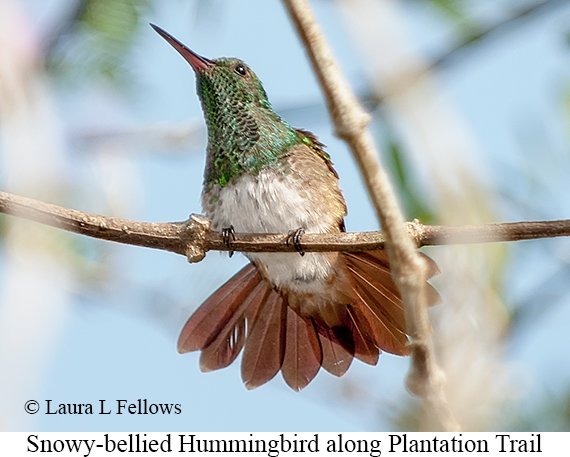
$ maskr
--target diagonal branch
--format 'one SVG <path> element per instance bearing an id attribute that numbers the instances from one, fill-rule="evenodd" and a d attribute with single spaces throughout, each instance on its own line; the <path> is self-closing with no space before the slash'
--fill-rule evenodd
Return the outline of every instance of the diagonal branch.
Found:
<path id="1" fill-rule="evenodd" d="M 367 128 L 369 116 L 360 105 L 338 66 L 306 0 L 282 0 L 305 47 L 324 94 L 338 136 L 346 141 L 356 159 L 378 217 L 385 231 L 387 251 L 390 259 L 392 276 L 400 292 L 404 306 L 407 332 L 410 338 L 411 365 L 407 380 L 408 390 L 422 398 L 424 407 L 434 417 L 435 427 L 447 431 L 455 431 L 461 429 L 450 409 L 444 394 L 444 375 L 436 364 L 431 339 L 431 326 L 427 310 L 427 267 L 424 260 L 417 253 L 412 239 L 403 226 L 403 216 L 395 197 L 387 175 L 378 162 L 379 153 Z"/>

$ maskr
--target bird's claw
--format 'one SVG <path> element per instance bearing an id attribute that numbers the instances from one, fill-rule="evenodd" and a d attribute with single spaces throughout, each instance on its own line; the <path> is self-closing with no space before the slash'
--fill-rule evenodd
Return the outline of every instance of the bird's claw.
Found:
<path id="1" fill-rule="evenodd" d="M 235 230 L 232 224 L 228 227 L 222 228 L 221 235 L 222 235 L 222 239 L 225 245 L 229 248 L 231 247 L 231 242 L 236 240 L 235 234 Z M 233 256 L 234 252 L 233 250 L 229 250 L 229 255 L 230 259 Z"/>
<path id="2" fill-rule="evenodd" d="M 301 256 L 306 255 L 302 248 L 301 243 L 301 236 L 305 233 L 305 229 L 301 228 L 297 228 L 299 229 L 289 231 L 286 241 L 287 247 L 292 243 L 295 249 Z"/>

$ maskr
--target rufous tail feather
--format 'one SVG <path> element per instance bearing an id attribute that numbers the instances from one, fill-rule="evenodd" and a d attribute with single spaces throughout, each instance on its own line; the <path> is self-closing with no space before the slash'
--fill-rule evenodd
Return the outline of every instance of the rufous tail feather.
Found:
<path id="1" fill-rule="evenodd" d="M 178 343 L 179 353 L 201 350 L 200 365 L 201 371 L 211 371 L 226 367 L 234 361 L 243 348 L 242 378 L 247 388 L 252 389 L 264 384 L 281 371 L 284 379 L 291 388 L 298 391 L 306 387 L 322 367 L 334 376 L 342 376 L 349 368 L 354 357 L 370 365 L 376 364 L 382 351 L 407 356 L 408 351 L 404 312 L 400 296 L 391 277 L 387 254 L 383 250 L 341 254 L 347 273 L 347 297 L 352 297 L 349 303 L 332 304 L 345 308 L 338 310 L 339 323 L 331 328 L 321 315 L 303 316 L 289 305 L 287 294 L 281 294 L 263 277 L 254 264 L 247 265 L 209 297 L 188 320 L 181 333 Z M 428 284 L 428 298 L 431 306 L 442 300 L 433 287 Z M 439 273 L 436 264 L 425 255 L 429 268 L 429 277 Z"/>

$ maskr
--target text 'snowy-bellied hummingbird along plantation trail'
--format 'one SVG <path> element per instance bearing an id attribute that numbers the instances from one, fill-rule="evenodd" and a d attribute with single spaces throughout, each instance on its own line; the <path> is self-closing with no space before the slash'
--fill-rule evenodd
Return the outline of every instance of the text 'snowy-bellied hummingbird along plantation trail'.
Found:
<path id="1" fill-rule="evenodd" d="M 231 364 L 243 348 L 241 372 L 246 387 L 251 389 L 266 383 L 280 371 L 287 384 L 296 391 L 304 388 L 316 375 L 321 367 L 337 376 L 344 375 L 355 357 L 368 364 L 376 365 L 381 351 L 404 356 L 408 353 L 404 312 L 400 296 L 391 276 L 387 254 L 380 250 L 367 252 L 287 253 L 244 253 L 251 262 L 209 297 L 187 321 L 179 338 L 178 349 L 180 353 L 201 350 L 200 367 L 202 371 L 218 370 Z M 299 233 L 332 233 L 344 231 L 345 202 L 338 185 L 339 178 L 322 144 L 309 132 L 293 128 L 273 110 L 259 79 L 245 63 L 235 58 L 208 59 L 198 55 L 159 27 L 151 26 L 185 58 L 196 74 L 198 94 L 202 104 L 208 131 L 208 142 L 202 201 L 204 214 L 211 220 L 211 228 L 231 236 L 230 230 L 240 233 L 291 233 L 294 240 Z M 430 305 L 440 301 L 438 293 L 428 284 Z M 430 277 L 438 273 L 436 264 L 428 258 Z"/>

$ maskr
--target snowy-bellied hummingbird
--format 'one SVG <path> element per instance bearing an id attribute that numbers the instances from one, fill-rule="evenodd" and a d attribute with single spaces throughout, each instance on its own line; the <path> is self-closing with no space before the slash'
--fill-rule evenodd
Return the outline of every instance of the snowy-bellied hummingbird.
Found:
<path id="1" fill-rule="evenodd" d="M 200 367 L 203 372 L 228 367 L 244 348 L 241 371 L 246 388 L 251 389 L 266 383 L 280 371 L 287 384 L 296 391 L 304 388 L 317 374 L 321 367 L 339 377 L 346 372 L 354 358 L 375 366 L 382 351 L 404 356 L 408 353 L 404 311 L 399 293 L 392 279 L 387 254 L 380 250 L 367 252 L 283 253 L 244 253 L 251 262 L 209 297 L 187 321 L 179 337 L 178 351 L 182 353 L 201 350 Z M 151 24 L 154 29 L 185 58 L 196 74 L 198 91 L 208 130 L 208 146 L 202 198 L 203 212 L 211 220 L 211 229 L 222 231 L 230 239 L 232 231 L 244 233 L 291 233 L 299 251 L 298 235 L 302 233 L 336 233 L 345 231 L 346 204 L 338 185 L 339 179 L 323 146 L 311 132 L 292 127 L 272 109 L 260 80 L 243 61 L 233 58 L 208 59 L 200 56 L 162 29 Z M 428 284 L 430 304 L 436 304 L 440 299 L 438 293 Z M 430 277 L 438 273 L 436 264 L 427 257 Z"/>

